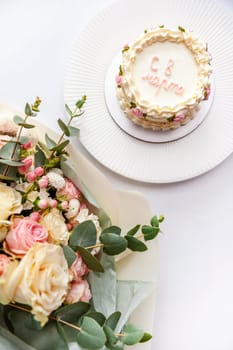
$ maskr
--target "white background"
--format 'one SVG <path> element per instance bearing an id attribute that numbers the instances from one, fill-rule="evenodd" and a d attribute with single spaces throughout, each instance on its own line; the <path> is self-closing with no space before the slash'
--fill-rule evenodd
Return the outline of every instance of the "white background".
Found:
<path id="1" fill-rule="evenodd" d="M 80 144 L 80 152 L 84 153 L 110 180 L 116 188 L 138 190 L 146 195 L 155 213 L 165 213 L 166 219 L 163 228 L 164 233 L 159 237 L 160 252 L 158 270 L 157 305 L 155 312 L 153 350 L 233 350 L 233 204 L 233 156 L 231 156 L 211 172 L 185 182 L 166 185 L 143 184 L 118 176 L 95 161 Z M 63 99 L 63 82 L 65 66 L 73 42 L 92 17 L 113 0 L 0 0 L 0 103 L 5 103 L 22 111 L 26 101 L 32 102 L 38 94 L 43 100 L 40 117 L 49 126 L 56 130 L 56 118 L 64 116 Z M 218 0 L 226 10 L 233 15 L 233 0 Z"/>

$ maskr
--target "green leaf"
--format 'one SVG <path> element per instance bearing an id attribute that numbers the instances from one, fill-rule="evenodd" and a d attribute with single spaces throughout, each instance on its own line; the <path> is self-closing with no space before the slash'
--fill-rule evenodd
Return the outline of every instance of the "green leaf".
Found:
<path id="1" fill-rule="evenodd" d="M 75 105 L 76 105 L 77 108 L 81 109 L 86 101 L 86 95 L 82 96 L 82 99 L 78 100 Z"/>
<path id="2" fill-rule="evenodd" d="M 64 255 L 66 259 L 68 266 L 69 268 L 75 260 L 77 256 L 76 255 L 74 251 L 71 247 L 67 246 L 62 246 Z"/>
<path id="3" fill-rule="evenodd" d="M 11 141 L 9 141 L 5 144 L 4 144 L 0 150 L 0 156 L 1 158 L 10 159 L 12 155 L 13 151 L 15 147 L 15 141 L 13 140 Z M 15 159 L 18 159 L 20 150 L 20 148 L 19 144 L 17 144 L 14 156 Z"/>
<path id="4" fill-rule="evenodd" d="M 72 111 L 68 105 L 66 104 L 65 103 L 65 108 L 70 117 L 72 117 Z"/>
<path id="5" fill-rule="evenodd" d="M 94 256 L 87 250 L 84 248 L 80 246 L 79 246 L 76 248 L 78 252 L 79 252 L 88 268 L 92 270 L 93 271 L 100 272 L 104 272 L 104 270 L 98 259 Z"/>
<path id="6" fill-rule="evenodd" d="M 134 236 L 138 231 L 140 227 L 140 225 L 137 225 L 135 226 L 130 230 L 127 232 L 127 236 Z"/>
<path id="7" fill-rule="evenodd" d="M 64 326 L 62 326 L 58 321 L 56 324 L 58 334 L 59 334 L 64 343 L 64 350 L 68 350 L 70 349 L 69 347 L 69 343 L 67 338 L 66 335 L 64 328 Z"/>
<path id="8" fill-rule="evenodd" d="M 75 136 L 79 135 L 80 131 L 80 129 L 76 127 L 70 126 L 68 127 L 70 135 L 71 136 Z"/>
<path id="9" fill-rule="evenodd" d="M 161 223 L 163 222 L 165 218 L 164 215 L 160 215 L 158 221 L 159 219 L 160 224 Z"/>
<path id="10" fill-rule="evenodd" d="M 85 316 L 82 321 L 81 328 L 80 332 L 77 335 L 77 341 L 80 346 L 86 349 L 91 350 L 96 350 L 101 349 L 104 345 L 106 341 L 106 337 L 104 332 L 101 326 L 93 319 Z"/>
<path id="11" fill-rule="evenodd" d="M 36 151 L 34 159 L 35 163 L 35 167 L 40 167 L 44 165 L 45 163 L 46 157 L 44 152 L 37 146 L 36 147 Z"/>
<path id="12" fill-rule="evenodd" d="M 23 163 L 21 162 L 8 159 L 0 159 L 0 164 L 5 164 L 10 166 L 17 167 L 23 165 Z"/>
<path id="13" fill-rule="evenodd" d="M 69 143 L 70 141 L 68 140 L 66 140 L 61 143 L 55 146 L 51 149 L 49 150 L 54 151 L 55 151 L 60 153 Z"/>
<path id="14" fill-rule="evenodd" d="M 61 307 L 55 311 L 54 311 L 52 315 L 58 319 L 61 319 L 67 322 L 72 323 L 77 323 L 80 317 L 87 313 L 88 312 L 90 308 L 90 304 L 89 303 L 81 302 L 76 302 L 78 303 L 69 304 L 62 307 Z"/>
<path id="15" fill-rule="evenodd" d="M 25 123 L 19 123 L 21 124 L 17 124 L 27 129 L 30 129 L 35 127 L 36 126 L 31 124 Z"/>
<path id="16" fill-rule="evenodd" d="M 159 221 L 156 215 L 152 217 L 151 220 L 151 226 L 155 227 L 159 227 Z"/>
<path id="17" fill-rule="evenodd" d="M 64 133 L 68 138 L 70 136 L 70 132 L 67 126 L 62 120 L 62 119 L 59 118 L 58 121 L 57 121 L 60 128 Z"/>
<path id="18" fill-rule="evenodd" d="M 88 317 L 92 318 L 101 326 L 103 326 L 105 322 L 106 319 L 104 315 L 100 312 L 92 311 L 93 312 L 89 312 L 85 315 Z"/>
<path id="19" fill-rule="evenodd" d="M 47 146 L 49 150 L 53 150 L 51 149 L 57 145 L 57 143 L 48 136 L 46 132 L 45 137 L 45 141 Z"/>
<path id="20" fill-rule="evenodd" d="M 128 248 L 133 251 L 146 251 L 148 249 L 146 245 L 143 242 L 136 238 L 135 237 L 126 235 L 125 237 L 128 242 Z"/>
<path id="21" fill-rule="evenodd" d="M 140 343 L 143 343 L 148 341 L 152 339 L 152 335 L 148 333 L 145 332 L 141 340 L 140 339 Z"/>
<path id="22" fill-rule="evenodd" d="M 182 32 L 185 32 L 185 29 L 183 27 L 179 26 L 178 25 L 178 29 Z"/>
<path id="23" fill-rule="evenodd" d="M 38 145 L 44 153 L 45 155 L 49 156 L 51 152 L 50 151 L 48 147 L 43 143 L 39 141 L 38 140 Z"/>
<path id="24" fill-rule="evenodd" d="M 32 314 L 29 314 L 28 317 L 25 322 L 25 326 L 30 329 L 39 330 L 40 330 L 44 327 L 42 327 L 40 322 L 36 321 Z"/>
<path id="25" fill-rule="evenodd" d="M 107 339 L 106 346 L 110 349 L 117 343 L 118 339 L 115 335 L 111 328 L 110 327 L 105 325 L 103 328 L 105 334 Z"/>
<path id="26" fill-rule="evenodd" d="M 121 312 L 117 311 L 113 313 L 107 318 L 106 322 L 105 320 L 105 325 L 109 327 L 113 330 L 115 330 L 116 327 L 118 323 L 121 316 Z"/>
<path id="27" fill-rule="evenodd" d="M 114 233 L 118 235 L 122 234 L 121 233 L 121 228 L 117 226 L 110 226 L 106 228 L 102 231 L 101 235 L 102 234 L 109 233 Z"/>
<path id="28" fill-rule="evenodd" d="M 111 255 L 116 255 L 126 250 L 127 246 L 127 242 L 125 238 L 118 235 L 119 234 L 113 233 L 102 233 L 100 236 L 100 240 L 104 245 L 103 250 L 106 254 Z"/>
<path id="29" fill-rule="evenodd" d="M 147 225 L 143 225 L 142 228 L 142 232 L 144 236 L 144 238 L 146 241 L 154 239 L 158 234 L 160 232 L 160 228 L 158 227 L 152 227 Z"/>
<path id="30" fill-rule="evenodd" d="M 94 223 L 90 220 L 88 220 L 81 223 L 77 226 L 74 229 L 71 236 L 69 241 L 69 245 L 76 250 L 76 247 L 79 246 L 85 247 L 92 246 L 96 244 L 97 234 L 96 228 Z"/>
<path id="31" fill-rule="evenodd" d="M 29 103 L 26 103 L 25 108 L 25 113 L 27 116 L 31 116 L 32 115 L 32 111 L 31 107 Z"/>
<path id="32" fill-rule="evenodd" d="M 17 124 L 19 125 L 20 123 L 24 123 L 24 119 L 21 117 L 17 115 L 16 114 L 13 118 L 13 121 Z"/>
<path id="33" fill-rule="evenodd" d="M 122 332 L 126 335 L 125 336 L 123 339 L 124 344 L 129 345 L 134 345 L 138 343 L 142 339 L 144 335 L 144 331 L 140 329 L 138 329 L 135 325 L 131 324 L 129 324 L 124 327 Z"/>

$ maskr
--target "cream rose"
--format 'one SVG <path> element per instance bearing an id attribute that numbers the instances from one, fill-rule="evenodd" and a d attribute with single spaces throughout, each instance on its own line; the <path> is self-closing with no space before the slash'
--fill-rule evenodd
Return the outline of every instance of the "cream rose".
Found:
<path id="1" fill-rule="evenodd" d="M 40 222 L 47 230 L 48 232 L 48 242 L 58 244 L 62 244 L 66 245 L 68 242 L 69 237 L 69 233 L 67 227 L 65 223 L 65 220 L 61 212 L 56 208 L 54 208 L 50 210 L 50 212 L 45 215 L 41 217 Z"/>
<path id="2" fill-rule="evenodd" d="M 7 266 L 6 271 L 3 275 L 2 280 L 2 284 L 0 284 L 0 298 L 7 303 L 13 301 L 31 306 L 33 317 L 43 325 L 46 323 L 51 312 L 55 310 L 62 304 L 66 297 L 68 290 L 70 277 L 69 276 L 68 266 L 61 247 L 57 245 L 46 243 L 36 243 L 27 253 L 18 264 L 18 265 L 8 273 L 10 264 Z"/>
<path id="3" fill-rule="evenodd" d="M 1 197 L 0 204 L 0 220 L 6 220 L 11 214 L 15 214 L 20 213 L 22 209 L 21 200 L 21 196 L 19 192 L 8 186 L 4 183 L 0 182 L 0 199 Z"/>

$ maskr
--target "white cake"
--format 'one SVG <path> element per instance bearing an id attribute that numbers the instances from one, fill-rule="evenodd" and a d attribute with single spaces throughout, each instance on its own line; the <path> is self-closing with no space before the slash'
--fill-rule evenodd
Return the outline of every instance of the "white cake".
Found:
<path id="1" fill-rule="evenodd" d="M 207 45 L 196 38 L 186 30 L 179 26 L 177 30 L 168 29 L 161 26 L 145 31 L 137 40 L 124 46 L 122 53 L 122 60 L 116 80 L 117 86 L 117 94 L 121 107 L 128 118 L 135 123 L 143 127 L 158 130 L 166 130 L 178 127 L 185 124 L 194 117 L 200 106 L 201 101 L 208 99 L 210 92 L 211 57 L 208 52 Z"/>

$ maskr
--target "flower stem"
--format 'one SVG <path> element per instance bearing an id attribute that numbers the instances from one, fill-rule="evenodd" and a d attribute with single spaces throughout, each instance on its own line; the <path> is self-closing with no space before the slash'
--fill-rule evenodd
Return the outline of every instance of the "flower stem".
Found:
<path id="1" fill-rule="evenodd" d="M 101 243 L 97 243 L 97 244 L 90 246 L 84 248 L 87 249 L 92 249 L 102 247 L 105 245 Z"/>

